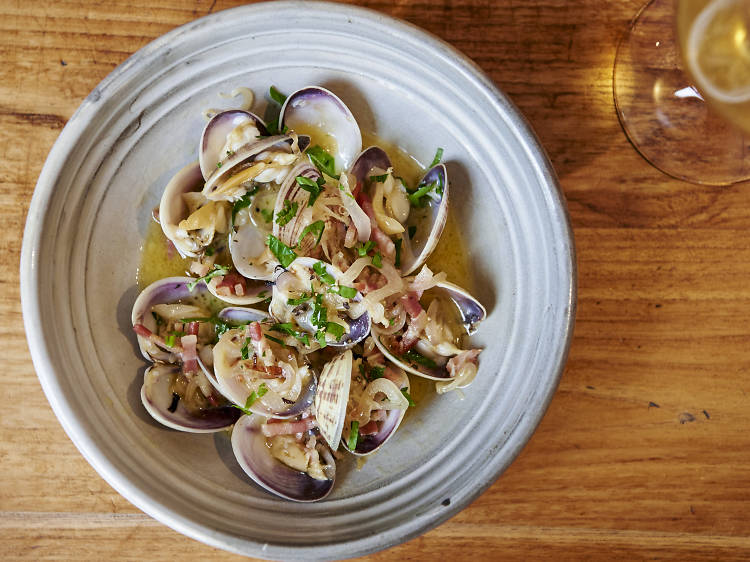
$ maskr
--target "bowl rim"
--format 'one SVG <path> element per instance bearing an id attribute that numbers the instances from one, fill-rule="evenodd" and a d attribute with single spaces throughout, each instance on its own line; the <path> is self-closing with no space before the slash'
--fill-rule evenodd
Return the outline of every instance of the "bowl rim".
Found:
<path id="1" fill-rule="evenodd" d="M 429 50 L 435 51 L 461 69 L 466 77 L 485 93 L 519 131 L 525 142 L 524 151 L 540 156 L 535 161 L 538 175 L 560 218 L 559 228 L 565 233 L 565 255 L 561 257 L 570 273 L 563 330 L 553 363 L 555 369 L 544 381 L 544 388 L 539 391 L 539 406 L 514 433 L 514 440 L 508 441 L 505 461 L 469 493 L 461 497 L 447 508 L 403 532 L 382 536 L 377 544 L 360 539 L 345 543 L 299 546 L 268 545 L 268 549 L 253 551 L 252 556 L 273 557 L 300 556 L 302 552 L 313 557 L 338 558 L 367 554 L 405 542 L 434 528 L 463 509 L 494 483 L 527 444 L 547 410 L 563 373 L 573 338 L 577 300 L 577 270 L 575 242 L 565 199 L 549 158 L 526 119 L 513 103 L 471 59 L 443 40 L 412 24 L 368 8 L 322 1 L 281 0 L 241 6 L 210 14 L 182 25 L 153 40 L 130 56 L 99 83 L 84 100 L 65 126 L 52 147 L 37 181 L 27 215 L 23 236 L 20 264 L 20 289 L 25 332 L 34 367 L 45 395 L 64 430 L 87 461 L 114 489 L 143 512 L 181 533 L 211 546 L 247 555 L 247 549 L 240 549 L 241 543 L 234 543 L 161 505 L 153 503 L 149 496 L 132 487 L 117 467 L 101 452 L 87 434 L 77 414 L 62 397 L 60 382 L 51 364 L 49 348 L 45 339 L 35 338 L 35 328 L 44 318 L 39 299 L 39 249 L 43 241 L 41 225 L 50 208 L 51 196 L 57 179 L 64 168 L 67 154 L 85 127 L 89 115 L 97 111 L 95 104 L 103 96 L 110 94 L 109 86 L 142 62 L 155 58 L 176 39 L 231 13 L 244 16 L 260 11 L 272 11 L 292 7 L 299 10 L 334 12 L 387 26 L 396 33 L 414 36 Z"/>

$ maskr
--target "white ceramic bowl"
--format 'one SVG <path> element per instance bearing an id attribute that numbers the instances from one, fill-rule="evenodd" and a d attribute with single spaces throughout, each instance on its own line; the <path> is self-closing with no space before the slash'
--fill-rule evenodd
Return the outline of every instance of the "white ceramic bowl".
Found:
<path id="1" fill-rule="evenodd" d="M 145 47 L 120 66 L 90 94 L 62 132 L 43 169 L 29 211 L 22 251 L 22 301 L 30 348 L 45 393 L 66 432 L 101 476 L 140 509 L 180 532 L 214 546 L 259 557 L 295 560 L 354 557 L 405 541 L 446 520 L 486 489 L 519 453 L 543 415 L 562 372 L 572 333 L 575 299 L 575 264 L 572 238 L 563 200 L 548 160 L 522 116 L 479 69 L 450 46 L 409 25 L 370 11 L 341 5 L 307 2 L 278 2 L 252 5 L 218 13 L 178 28 Z M 204 108 L 221 105 L 216 93 L 247 85 L 262 95 L 271 83 L 288 92 L 307 84 L 323 84 L 345 100 L 364 129 L 400 144 L 425 163 L 438 145 L 444 147 L 451 177 L 453 210 L 463 224 L 483 302 L 490 313 L 474 341 L 485 348 L 478 377 L 462 399 L 455 393 L 425 401 L 383 450 L 360 470 L 341 468 L 333 495 L 320 503 L 298 504 L 278 499 L 254 486 L 235 463 L 227 436 L 182 434 L 157 425 L 144 412 L 138 397 L 144 369 L 130 325 L 130 311 L 136 295 L 135 274 L 150 214 L 171 174 L 195 157 Z M 262 113 L 263 99 L 254 108 Z"/>

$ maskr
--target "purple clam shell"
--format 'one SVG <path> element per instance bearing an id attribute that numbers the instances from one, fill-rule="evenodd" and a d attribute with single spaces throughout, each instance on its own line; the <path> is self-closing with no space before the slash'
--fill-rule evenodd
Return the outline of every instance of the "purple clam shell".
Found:
<path id="1" fill-rule="evenodd" d="M 269 316 L 265 312 L 258 310 L 248 308 L 236 307 L 228 307 L 223 309 L 218 313 L 218 317 L 222 320 L 229 323 L 240 324 L 258 321 L 261 322 L 269 320 Z"/>
<path id="2" fill-rule="evenodd" d="M 399 410 L 389 410 L 385 420 L 384 420 L 378 433 L 371 435 L 361 436 L 357 443 L 354 452 L 359 455 L 365 455 L 373 452 L 385 442 L 399 425 L 403 415 L 403 411 Z"/>
<path id="3" fill-rule="evenodd" d="M 141 391 L 141 399 L 144 406 L 149 413 L 155 420 L 168 427 L 181 431 L 196 433 L 207 433 L 220 431 L 227 428 L 236 422 L 241 414 L 239 410 L 228 405 L 204 410 L 197 414 L 191 413 L 185 406 L 181 399 L 175 403 L 173 394 L 169 391 L 171 376 L 180 371 L 180 367 L 173 365 L 157 364 L 148 368 L 144 374 L 144 381 Z"/>
<path id="4" fill-rule="evenodd" d="M 205 180 L 215 171 L 218 162 L 224 159 L 220 152 L 226 143 L 227 137 L 231 131 L 241 124 L 252 121 L 262 136 L 267 136 L 268 132 L 264 122 L 256 115 L 246 110 L 229 110 L 215 114 L 208 122 L 204 128 L 201 138 L 199 154 L 200 168 Z"/>
<path id="5" fill-rule="evenodd" d="M 372 146 L 362 151 L 357 157 L 351 167 L 350 173 L 354 175 L 358 183 L 364 186 L 369 175 L 373 168 L 379 168 L 385 171 L 392 166 L 391 162 L 385 151 L 381 148 L 377 146 Z"/>
<path id="6" fill-rule="evenodd" d="M 232 447 L 236 458 L 241 467 L 257 484 L 269 491 L 284 498 L 301 502 L 310 502 L 320 500 L 329 494 L 334 485 L 335 473 L 330 480 L 317 480 L 304 473 L 283 464 L 271 455 L 261 430 L 263 418 L 257 415 L 241 417 L 232 430 Z M 326 447 L 320 452 L 327 464 L 335 468 L 334 459 Z"/>

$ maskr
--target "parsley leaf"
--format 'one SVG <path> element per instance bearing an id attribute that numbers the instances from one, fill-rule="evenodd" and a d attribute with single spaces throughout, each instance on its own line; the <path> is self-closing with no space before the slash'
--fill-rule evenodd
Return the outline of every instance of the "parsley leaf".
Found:
<path id="1" fill-rule="evenodd" d="M 335 281 L 334 277 L 328 272 L 323 262 L 317 261 L 313 266 L 313 270 L 316 274 L 320 280 L 322 282 L 328 285 L 334 285 Z"/>
<path id="2" fill-rule="evenodd" d="M 386 181 L 388 175 L 386 172 L 386 174 L 374 176 L 370 176 L 369 179 L 378 183 L 382 183 Z"/>
<path id="3" fill-rule="evenodd" d="M 308 334 L 296 331 L 291 323 L 284 323 L 282 324 L 275 324 L 270 327 L 270 331 L 271 330 L 293 336 L 295 338 L 306 346 L 309 346 L 309 339 Z"/>
<path id="4" fill-rule="evenodd" d="M 370 368 L 368 376 L 368 382 L 383 377 L 385 368 L 384 366 L 374 366 Z"/>
<path id="5" fill-rule="evenodd" d="M 298 242 L 296 247 L 299 247 L 302 241 L 307 234 L 312 234 L 315 238 L 315 242 L 314 246 L 317 246 L 320 242 L 325 226 L 324 221 L 319 220 L 312 223 L 305 227 L 300 235 Z"/>
<path id="6" fill-rule="evenodd" d="M 269 90 L 269 95 L 271 99 L 280 105 L 283 105 L 286 100 L 287 96 L 278 91 L 275 86 L 272 85 Z"/>
<path id="7" fill-rule="evenodd" d="M 382 261 L 380 252 L 378 250 L 372 257 L 372 263 L 374 267 L 381 268 L 382 266 Z"/>
<path id="8" fill-rule="evenodd" d="M 271 223 L 273 220 L 274 214 L 273 210 L 269 209 L 260 209 L 260 212 L 266 222 Z"/>
<path id="9" fill-rule="evenodd" d="M 282 267 L 286 268 L 297 258 L 297 254 L 290 248 L 270 233 L 267 239 L 267 244 L 270 250 L 279 261 Z"/>
<path id="10" fill-rule="evenodd" d="M 263 396 L 267 393 L 268 389 L 265 383 L 261 383 L 261 384 L 256 391 L 251 392 L 246 401 L 244 407 L 234 404 L 230 405 L 240 410 L 247 415 L 251 415 L 253 413 L 249 410 L 255 401 Z"/>
<path id="11" fill-rule="evenodd" d="M 244 361 L 249 359 L 249 347 L 250 339 L 246 338 L 242 347 L 241 348 L 241 357 Z"/>
<path id="12" fill-rule="evenodd" d="M 401 254 L 402 248 L 403 238 L 399 238 L 394 242 L 395 246 L 395 267 L 400 267 L 401 259 Z"/>
<path id="13" fill-rule="evenodd" d="M 430 368 L 434 368 L 438 365 L 431 359 L 420 354 L 412 350 L 408 350 L 402 358 L 412 364 L 418 364 Z"/>
<path id="14" fill-rule="evenodd" d="M 430 191 L 436 188 L 438 184 L 436 180 L 432 182 L 427 184 L 422 185 L 417 191 L 413 193 L 408 195 L 409 200 L 412 206 L 419 207 L 424 207 L 426 203 L 424 197 L 428 195 Z"/>
<path id="15" fill-rule="evenodd" d="M 416 405 L 415 403 L 406 389 L 401 389 L 401 392 L 403 395 L 408 401 L 409 407 L 415 407 Z"/>
<path id="16" fill-rule="evenodd" d="M 218 264 L 214 264 L 214 269 L 204 276 L 196 279 L 188 283 L 187 287 L 190 292 L 194 290 L 198 283 L 202 281 L 207 284 L 212 279 L 217 276 L 222 276 L 227 274 L 230 270 L 230 266 L 223 266 Z"/>
<path id="17" fill-rule="evenodd" d="M 322 173 L 324 173 L 329 176 L 337 179 L 340 177 L 335 172 L 335 158 L 320 146 L 316 145 L 307 149 L 306 153 L 312 162 L 318 169 Z"/>
<path id="18" fill-rule="evenodd" d="M 275 222 L 281 226 L 285 226 L 297 214 L 298 206 L 298 202 L 292 202 L 288 200 L 284 200 L 284 205 L 282 210 L 278 213 L 276 217 Z"/>
<path id="19" fill-rule="evenodd" d="M 233 204 L 232 213 L 232 225 L 234 222 L 237 212 L 244 208 L 249 207 L 252 202 L 252 198 L 258 191 L 258 186 L 253 189 L 245 194 Z"/>
<path id="20" fill-rule="evenodd" d="M 430 168 L 434 167 L 435 166 L 442 160 L 443 152 L 444 152 L 443 148 L 438 148 L 435 155 L 433 160 L 429 167 Z"/>
<path id="21" fill-rule="evenodd" d="M 302 189 L 310 193 L 309 201 L 307 206 L 311 207 L 323 190 L 322 186 L 326 182 L 321 176 L 317 181 L 303 176 L 297 176 L 296 181 Z"/>
<path id="22" fill-rule="evenodd" d="M 369 252 L 369 251 L 373 249 L 375 245 L 375 241 L 368 240 L 360 246 L 356 247 L 357 252 L 359 257 L 365 257 Z"/>
<path id="23" fill-rule="evenodd" d="M 326 327 L 326 332 L 334 336 L 337 341 L 340 341 L 343 336 L 345 332 L 345 327 L 337 323 L 329 322 Z"/>
<path id="24" fill-rule="evenodd" d="M 358 291 L 354 288 L 346 286 L 340 286 L 329 291 L 331 292 L 336 293 L 345 298 L 350 299 L 354 298 Z"/>
<path id="25" fill-rule="evenodd" d="M 272 336 L 265 334 L 264 337 L 269 340 L 274 342 L 285 347 L 286 347 L 286 344 L 281 340 Z"/>
<path id="26" fill-rule="evenodd" d="M 295 299 L 289 298 L 287 301 L 287 305 L 292 306 L 296 306 L 302 304 L 302 303 L 307 301 L 312 297 L 312 293 L 310 294 L 303 292 L 301 296 L 300 297 Z"/>
<path id="27" fill-rule="evenodd" d="M 347 443 L 348 450 L 354 450 L 357 444 L 359 435 L 359 422 L 355 420 L 351 421 L 351 426 L 349 436 Z"/>

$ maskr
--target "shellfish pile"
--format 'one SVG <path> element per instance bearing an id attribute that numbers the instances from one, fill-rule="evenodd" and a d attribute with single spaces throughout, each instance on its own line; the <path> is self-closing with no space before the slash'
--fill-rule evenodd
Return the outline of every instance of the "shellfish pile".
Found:
<path id="1" fill-rule="evenodd" d="M 269 124 L 245 109 L 217 112 L 207 123 L 200 139 L 198 160 L 179 171 L 166 186 L 156 216 L 168 240 L 182 257 L 190 259 L 189 276 L 160 279 L 144 289 L 134 304 L 131 321 L 144 357 L 153 364 L 145 372 L 141 395 L 144 407 L 154 419 L 173 429 L 190 432 L 232 430 L 231 445 L 240 466 L 258 484 L 276 495 L 296 501 L 316 501 L 326 496 L 334 486 L 337 459 L 343 454 L 362 456 L 378 451 L 397 429 L 411 404 L 409 374 L 434 380 L 438 394 L 467 386 L 477 374 L 479 350 L 465 347 L 464 341 L 487 315 L 483 306 L 465 290 L 447 281 L 445 273 L 434 273 L 424 264 L 440 239 L 448 213 L 449 181 L 441 150 L 418 184 L 410 188 L 397 174 L 385 150 L 374 145 L 363 150 L 359 127 L 349 108 L 335 95 L 322 87 L 308 86 L 285 98 L 272 88 L 271 95 L 281 106 L 278 119 Z"/>

